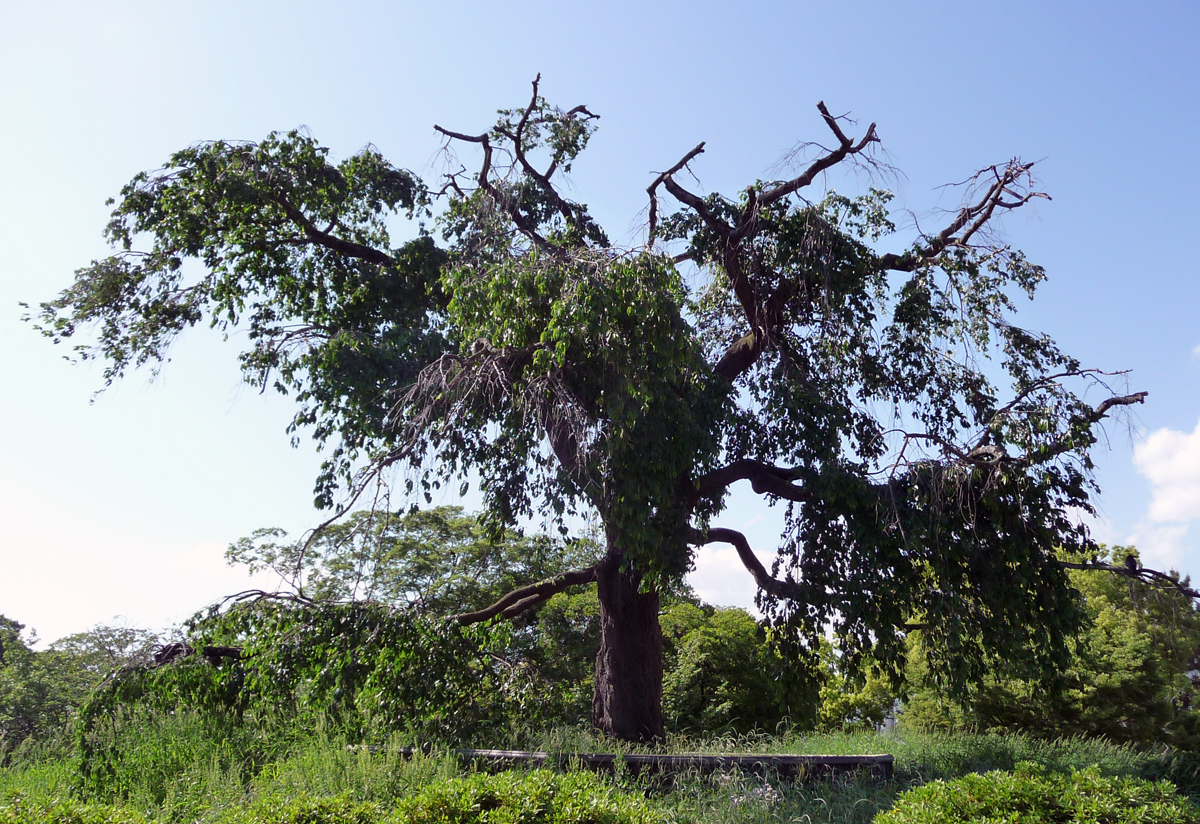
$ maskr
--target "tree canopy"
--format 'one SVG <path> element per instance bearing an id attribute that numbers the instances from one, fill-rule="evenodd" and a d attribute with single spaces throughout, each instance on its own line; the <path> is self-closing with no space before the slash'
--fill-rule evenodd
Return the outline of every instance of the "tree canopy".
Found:
<path id="1" fill-rule="evenodd" d="M 874 123 L 851 138 L 852 122 L 817 104 L 832 147 L 804 144 L 781 179 L 756 180 L 734 195 L 697 195 L 682 179 L 705 150 L 699 143 L 649 182 L 644 243 L 619 247 L 561 185 L 593 136 L 598 117 L 583 105 L 564 110 L 545 101 L 535 80 L 530 100 L 478 134 L 439 128 L 450 161 L 442 179 L 427 182 L 387 161 L 371 146 L 339 163 L 306 132 L 274 133 L 260 143 L 209 142 L 175 153 L 161 170 L 139 174 L 121 191 L 106 231 L 116 253 L 77 271 L 75 283 L 40 309 L 40 329 L 58 341 L 95 326 L 79 353 L 104 360 L 109 382 L 139 364 L 158 368 L 173 337 L 204 320 L 221 329 L 245 328 L 250 343 L 241 356 L 247 380 L 294 396 L 293 433 L 307 427 L 329 451 L 316 485 L 316 503 L 343 512 L 365 491 L 391 481 L 415 496 L 477 476 L 493 531 L 535 516 L 559 520 L 589 512 L 603 525 L 604 557 L 504 597 L 469 620 L 516 614 L 571 586 L 598 582 L 602 630 L 593 712 L 597 725 L 624 738 L 661 735 L 661 652 L 657 592 L 689 571 L 696 546 L 716 541 L 732 544 L 758 586 L 760 607 L 793 656 L 816 660 L 823 628 L 832 624 L 846 656 L 869 650 L 898 672 L 914 625 L 930 640 L 931 664 L 953 686 L 977 680 L 998 657 L 1027 670 L 1064 664 L 1082 616 L 1058 551 L 1097 568 L 1143 574 L 1097 561 L 1096 547 L 1073 513 L 1092 511 L 1091 449 L 1103 418 L 1146 397 L 1112 390 L 1108 373 L 1086 367 L 1045 336 L 1014 324 L 1015 296 L 1034 292 L 1046 273 L 996 236 L 995 219 L 1038 198 L 1031 163 L 1015 159 L 977 171 L 962 184 L 963 205 L 940 226 L 898 244 L 887 192 L 873 187 L 856 196 L 813 190 L 828 169 L 850 164 L 885 177 Z M 786 512 L 776 560 L 769 570 L 721 518 L 732 486 L 742 481 Z M 392 214 L 415 221 L 412 240 L 392 242 Z M 458 150 L 473 154 L 474 171 L 456 163 Z"/>

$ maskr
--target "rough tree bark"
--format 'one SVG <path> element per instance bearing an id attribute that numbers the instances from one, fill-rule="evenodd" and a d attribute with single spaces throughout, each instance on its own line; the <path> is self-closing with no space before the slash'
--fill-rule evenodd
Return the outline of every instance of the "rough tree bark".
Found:
<path id="1" fill-rule="evenodd" d="M 662 640 L 659 619 L 659 597 L 657 592 L 640 593 L 634 577 L 620 571 L 621 555 L 611 550 L 597 568 L 597 577 L 601 624 L 601 645 L 596 661 L 593 704 L 593 722 L 598 729 L 619 739 L 648 742 L 663 738 L 664 732 L 661 708 L 662 688 Z"/>

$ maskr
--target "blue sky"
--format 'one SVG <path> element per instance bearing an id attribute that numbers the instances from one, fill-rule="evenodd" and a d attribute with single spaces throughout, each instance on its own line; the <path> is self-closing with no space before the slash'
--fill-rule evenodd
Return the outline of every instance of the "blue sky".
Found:
<path id="1" fill-rule="evenodd" d="M 161 627 L 250 582 L 221 561 L 225 545 L 263 525 L 300 531 L 319 520 L 308 504 L 318 459 L 307 444 L 293 450 L 284 432 L 291 405 L 242 385 L 235 361 L 238 343 L 201 330 L 180 340 L 159 380 L 137 373 L 91 402 L 100 370 L 64 363 L 61 352 L 20 322 L 19 302 L 49 300 L 91 259 L 104 255 L 105 202 L 137 171 L 157 167 L 173 151 L 205 138 L 253 139 L 301 124 L 342 158 L 371 142 L 395 163 L 429 175 L 440 167 L 434 123 L 468 132 L 486 129 L 496 108 L 522 105 L 538 72 L 547 98 L 567 106 L 584 103 L 601 116 L 600 131 L 572 177 L 576 192 L 614 236 L 634 242 L 649 180 L 702 139 L 709 148 L 692 166 L 706 191 L 735 191 L 764 174 L 798 141 L 825 138 L 815 103 L 877 125 L 889 158 L 902 172 L 895 204 L 925 217 L 958 201 L 939 186 L 1016 155 L 1037 160 L 1040 186 L 1055 198 L 1005 219 L 1006 238 L 1048 269 L 1050 280 L 1016 320 L 1049 333 L 1088 366 L 1130 370 L 1129 387 L 1151 393 L 1127 425 L 1108 425 L 1108 448 L 1098 453 L 1102 540 L 1137 543 L 1149 559 L 1200 576 L 1200 282 L 1194 248 L 1200 186 L 1196 37 L 1200 7 L 1193 3 L 786 3 L 477 3 L 37 2 L 13 0 L 0 37 L 0 365 L 5 378 L 0 418 L 0 611 L 53 638 L 120 615 L 136 625 Z M 749 580 L 727 551 L 704 550 L 694 580 L 703 595 L 719 603 L 748 603 Z M 726 523 L 748 529 L 758 549 L 770 550 L 772 513 L 739 496 Z M 847 191 L 868 181 L 838 177 L 828 182 Z"/>

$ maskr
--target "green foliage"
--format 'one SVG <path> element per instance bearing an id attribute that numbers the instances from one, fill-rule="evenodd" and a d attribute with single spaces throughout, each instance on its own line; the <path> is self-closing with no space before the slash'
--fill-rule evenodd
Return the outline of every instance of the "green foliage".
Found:
<path id="1" fill-rule="evenodd" d="M 592 565 L 602 550 L 589 538 L 563 540 L 544 535 L 527 536 L 513 529 L 496 538 L 476 517 L 465 515 L 460 507 L 440 507 L 403 514 L 356 512 L 318 534 L 312 542 L 281 543 L 281 530 L 263 530 L 230 546 L 227 556 L 231 563 L 246 563 L 252 570 L 268 566 L 292 582 L 301 594 L 317 602 L 360 600 L 413 610 L 429 623 L 455 613 L 482 609 L 514 589 L 551 577 L 563 568 Z M 559 593 L 539 609 L 529 611 L 513 620 L 502 649 L 495 645 L 488 648 L 489 655 L 501 655 L 514 678 L 539 685 L 539 715 L 575 722 L 591 716 L 591 672 L 599 642 L 599 604 L 595 592 Z"/>
<path id="2" fill-rule="evenodd" d="M 393 820 L 398 824 L 557 824 L 658 824 L 666 819 L 647 803 L 636 796 L 619 791 L 593 774 L 582 772 L 559 774 L 539 770 L 527 773 L 511 772 L 492 775 L 474 775 L 468 778 L 428 786 L 424 791 L 402 801 L 395 811 Z"/>
<path id="3" fill-rule="evenodd" d="M 330 797 L 314 798 L 303 796 L 287 799 L 265 797 L 250 808 L 233 811 L 217 820 L 224 824 L 381 824 L 388 819 L 377 805 L 364 802 L 356 802 L 343 795 Z"/>
<path id="4" fill-rule="evenodd" d="M 211 808 L 229 805 L 240 797 L 247 781 L 264 767 L 279 748 L 286 746 L 286 740 L 273 740 L 253 724 L 241 723 L 231 715 L 185 707 L 167 710 L 141 705 L 126 706 L 88 729 L 82 754 L 77 760 L 72 790 L 81 797 L 101 803 L 121 801 L 141 810 L 160 809 L 173 819 L 192 820 Z M 286 729 L 271 730 L 282 735 Z"/>
<path id="5" fill-rule="evenodd" d="M 1017 676 L 1034 680 L 1065 667 L 1083 615 L 1055 551 L 1090 557 L 1096 547 L 1071 513 L 1091 510 L 1093 429 L 1103 415 L 1082 398 L 1104 378 L 1012 321 L 1016 294 L 1031 295 L 1046 273 L 1007 245 L 981 243 L 991 218 L 1034 197 L 1029 163 L 993 167 L 976 176 L 957 225 L 917 238 L 902 255 L 878 253 L 872 246 L 893 231 L 886 192 L 804 198 L 800 191 L 833 163 L 868 159 L 873 132 L 856 144 L 834 129 L 839 147 L 790 181 L 756 181 L 731 197 L 690 195 L 670 173 L 657 180 L 681 203 L 638 249 L 616 248 L 583 205 L 561 195 L 562 181 L 593 135 L 595 114 L 548 105 L 536 88 L 528 107 L 502 111 L 496 125 L 473 137 L 445 134 L 482 150 L 480 170 L 427 185 L 368 149 L 338 163 L 307 133 L 273 133 L 260 143 L 205 142 L 174 154 L 163 169 L 137 175 L 121 192 L 106 233 L 116 253 L 77 271 L 75 283 L 37 312 L 41 330 L 58 342 L 94 328 L 96 346 L 78 351 L 105 360 L 108 382 L 135 365 L 161 363 L 174 336 L 199 322 L 248 332 L 241 362 L 248 381 L 293 395 L 298 406 L 290 431 L 309 426 L 318 444 L 335 443 L 316 482 L 316 503 L 329 508 L 402 468 L 405 492 L 431 501 L 434 490 L 479 477 L 491 534 L 539 514 L 563 527 L 572 512 L 598 514 L 609 557 L 645 591 L 678 585 L 736 479 L 749 479 L 757 493 L 789 502 L 772 586 L 760 603 L 786 659 L 796 666 L 818 666 L 822 634 L 832 624 L 851 663 L 869 652 L 889 676 L 905 668 L 907 624 L 921 622 L 930 673 L 956 696 L 1002 664 Z M 387 223 L 394 212 L 418 220 L 414 239 L 394 247 Z M 440 241 L 426 231 L 437 191 Z M 707 656 L 699 639 L 687 660 Z"/>
<path id="6" fill-rule="evenodd" d="M 106 360 L 105 379 L 110 383 L 129 367 L 163 362 L 172 338 L 206 317 L 221 329 L 243 324 L 253 345 L 241 356 L 247 380 L 293 395 L 299 406 L 292 427 L 311 426 L 318 441 L 340 438 L 317 482 L 317 501 L 330 506 L 338 476 L 348 477 L 352 460 L 369 441 L 388 438 L 378 398 L 393 384 L 405 381 L 448 348 L 444 337 L 429 325 L 428 313 L 446 302 L 437 280 L 444 255 L 425 235 L 391 251 L 386 216 L 399 209 L 414 216 L 426 202 L 423 186 L 409 173 L 390 165 L 372 147 L 336 165 L 327 160 L 328 151 L 303 132 L 274 133 L 260 143 L 210 142 L 175 153 L 161 171 L 139 174 L 123 189 L 105 234 L 118 253 L 79 271 L 75 285 L 43 307 L 43 332 L 57 340 L 71 337 L 79 326 L 99 326 L 99 347 L 77 346 L 78 355 Z M 335 229 L 340 241 L 330 248 L 311 241 Z M 136 251 L 134 244 L 146 235 L 155 238 L 149 252 Z M 370 247 L 385 250 L 362 259 L 346 253 Z M 199 278 L 185 262 L 191 259 L 203 264 Z M 386 277 L 377 268 L 386 259 Z"/>
<path id="7" fill-rule="evenodd" d="M 913 656 L 908 675 L 910 684 L 903 717 L 906 724 L 942 728 L 1004 729 L 1048 737 L 1085 735 L 1144 744 L 1166 743 L 1190 751 L 1200 747 L 1196 684 L 1186 674 L 1197 669 L 1200 652 L 1200 610 L 1180 593 L 1109 575 L 1072 571 L 1072 581 L 1080 590 L 1089 625 L 1073 645 L 1069 665 L 1052 680 L 1030 680 L 1000 668 L 970 690 L 967 699 L 957 701 L 941 692 L 919 653 Z M 1104 550 L 1101 559 L 1119 564 L 1136 551 L 1123 546 Z"/>
<path id="8" fill-rule="evenodd" d="M 30 736 L 57 725 L 65 709 L 60 702 L 52 699 L 52 684 L 37 655 L 22 637 L 23 624 L 0 614 L 0 757 L 6 756 L 8 752 Z"/>
<path id="9" fill-rule="evenodd" d="M 22 636 L 23 624 L 0 615 L 0 764 L 6 760 L 14 749 L 25 744 L 32 746 L 61 743 L 67 738 L 67 726 L 87 700 L 94 687 L 115 669 L 132 662 L 148 660 L 150 650 L 159 640 L 152 633 L 125 627 L 99 625 L 88 631 L 57 640 L 42 652 L 32 649 L 32 639 L 26 641 Z"/>
<path id="10" fill-rule="evenodd" d="M 776 736 L 672 737 L 668 752 L 781 752 L 819 754 L 892 753 L 896 759 L 896 781 L 886 783 L 851 777 L 796 786 L 748 774 L 678 774 L 669 788 L 660 784 L 643 802 L 669 820 L 763 824 L 780 821 L 870 822 L 877 813 L 892 807 L 899 792 L 934 779 L 955 779 L 971 773 L 1013 769 L 1022 761 L 1036 762 L 1051 771 L 1067 772 L 1098 766 L 1101 775 L 1172 781 L 1200 802 L 1200 762 L 1160 751 L 1150 752 L 1097 740 L 1078 739 L 1050 741 L 1015 735 L 899 732 L 882 735 L 872 733 Z M 187 765 L 176 761 L 179 772 L 151 771 L 156 785 L 148 780 L 122 800 L 107 792 L 85 794 L 86 808 L 139 821 L 135 813 L 160 824 L 216 824 L 228 820 L 246 821 L 246 809 L 253 807 L 260 815 L 298 800 L 296 809 L 318 808 L 317 799 L 325 799 L 325 809 L 377 809 L 389 814 L 405 799 L 422 794 L 425 788 L 470 775 L 464 766 L 443 751 L 406 760 L 393 748 L 408 742 L 402 735 L 377 742 L 389 746 L 373 752 L 349 744 L 327 720 L 319 720 L 308 734 L 256 740 L 226 738 L 234 747 L 257 748 L 267 756 L 223 769 L 190 741 L 199 729 L 196 713 L 163 714 L 154 722 L 146 715 L 144 733 L 167 745 L 173 736 L 200 761 Z M 0 772 L 0 810 L 18 798 L 28 811 L 45 811 L 73 796 L 67 762 L 15 765 Z M 586 728 L 560 729 L 539 728 L 539 749 L 565 753 L 605 751 L 615 743 Z M 622 783 L 642 790 L 646 787 L 625 778 Z M 71 807 L 82 811 L 84 803 L 71 801 Z"/>
<path id="11" fill-rule="evenodd" d="M 683 602 L 666 609 L 661 618 L 664 641 L 663 709 L 668 729 L 697 732 L 746 732 L 758 730 L 774 731 L 784 721 L 806 726 L 814 699 L 766 637 L 763 627 L 743 609 L 712 607 Z"/>
<path id="12" fill-rule="evenodd" d="M 151 824 L 148 819 L 135 810 L 127 807 L 85 803 L 66 798 L 28 800 L 20 797 L 14 797 L 0 803 L 0 824 Z"/>
<path id="13" fill-rule="evenodd" d="M 147 714 L 195 712 L 198 741 L 223 746 L 226 740 L 248 736 L 285 737 L 324 719 L 353 740 L 403 730 L 417 741 L 449 741 L 492 734 L 519 718 L 531 720 L 541 716 L 540 698 L 521 669 L 504 664 L 509 632 L 507 625 L 465 627 L 367 601 L 345 604 L 265 598 L 236 604 L 190 621 L 189 639 L 198 651 L 208 646 L 239 647 L 241 654 L 211 663 L 198 653 L 168 665 L 129 669 L 94 696 L 82 713 L 78 733 L 83 783 L 95 791 L 114 782 L 117 773 L 142 771 L 136 760 L 142 744 L 132 743 Z M 233 747 L 231 759 L 248 750 Z M 142 740 L 154 748 L 152 735 Z"/>
<path id="14" fill-rule="evenodd" d="M 382 802 L 358 800 L 345 792 L 330 796 L 281 795 L 276 792 L 262 793 L 251 804 L 235 804 L 222 808 L 199 807 L 191 811 L 195 819 L 184 819 L 179 808 L 164 809 L 166 820 L 202 820 L 218 824 L 658 824 L 667 818 L 642 798 L 620 791 L 591 773 L 564 773 L 539 772 L 480 775 L 429 782 L 412 794 Z M 59 798 L 28 799 L 16 795 L 0 803 L 0 824 L 149 824 L 150 819 L 137 812 L 135 806 L 82 802 Z"/>
<path id="15" fill-rule="evenodd" d="M 1193 824 L 1200 821 L 1200 808 L 1179 796 L 1168 782 L 1153 783 L 1131 778 L 1103 777 L 1096 768 L 1064 774 L 1050 773 L 1034 764 L 1021 764 L 1014 773 L 992 772 L 982 775 L 970 775 L 951 781 L 935 781 L 901 795 L 893 809 L 880 814 L 875 820 L 879 824 L 968 824 L 999 821 L 1019 821 L 1031 824 L 1057 824 L 1061 822 L 1078 822 L 1082 824 Z"/>
<path id="16" fill-rule="evenodd" d="M 815 726 L 822 731 L 875 731 L 882 727 L 886 718 L 894 712 L 897 699 L 891 683 L 872 667 L 863 672 L 856 672 L 849 669 L 843 657 L 838 655 L 834 645 L 827 641 L 821 645 L 821 657 L 823 681 L 820 685 L 818 715 Z"/>
<path id="17" fill-rule="evenodd" d="M 489 532 L 477 517 L 465 514 L 460 506 L 443 506 L 404 513 L 359 510 L 323 530 L 310 541 L 279 543 L 287 534 L 277 529 L 263 529 L 231 545 L 225 555 L 230 563 L 246 564 L 252 572 L 268 567 L 293 583 L 300 594 L 317 601 L 371 601 L 414 608 L 432 617 L 481 609 L 517 587 L 552 577 L 564 567 L 585 566 L 595 561 L 601 550 L 589 539 L 557 540 L 545 535 L 527 536 L 515 529 L 498 536 Z"/>

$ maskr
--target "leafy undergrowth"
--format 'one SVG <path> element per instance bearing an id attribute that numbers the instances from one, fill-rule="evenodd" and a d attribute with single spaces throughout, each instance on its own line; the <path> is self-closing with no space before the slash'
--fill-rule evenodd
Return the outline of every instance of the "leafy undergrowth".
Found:
<path id="1" fill-rule="evenodd" d="M 1147 752 L 1094 740 L 1074 739 L 1050 742 L 1020 736 L 901 732 L 882 734 L 715 738 L 673 738 L 667 747 L 673 752 L 892 753 L 896 760 L 896 780 L 880 783 L 859 775 L 801 785 L 734 771 L 713 775 L 677 774 L 671 782 L 624 773 L 598 778 L 588 773 L 516 772 L 484 777 L 444 749 L 406 759 L 398 751 L 408 741 L 396 737 L 375 751 L 347 746 L 355 742 L 321 730 L 280 739 L 240 738 L 182 714 L 141 726 L 138 739 L 128 738 L 109 749 L 108 772 L 82 784 L 74 764 L 62 749 L 26 752 L 0 772 L 0 824 L 40 822 L 139 824 L 293 824 L 397 822 L 400 809 L 418 815 L 418 799 L 426 798 L 425 818 L 402 819 L 442 824 L 569 822 L 592 824 L 663 821 L 714 824 L 773 824 L 777 822 L 872 822 L 878 813 L 892 808 L 901 793 L 937 780 L 996 770 L 1013 771 L 1021 761 L 1035 763 L 1054 775 L 1093 767 L 1099 776 L 1171 780 L 1186 795 L 1200 802 L 1200 762 L 1195 755 Z M 491 811 L 483 793 L 490 781 L 526 786 L 534 798 L 554 776 L 569 797 L 594 799 L 560 807 L 577 811 L 581 818 L 530 819 L 529 808 L 505 801 Z M 558 752 L 634 751 L 584 730 L 559 729 L 524 735 L 512 745 Z"/>
<path id="2" fill-rule="evenodd" d="M 361 800 L 348 791 L 334 796 L 315 797 L 306 793 L 294 797 L 278 791 L 262 795 L 245 805 L 227 807 L 196 819 L 218 824 L 476 824 L 666 824 L 666 815 L 639 795 L 620 791 L 593 774 L 540 771 L 527 773 L 479 774 L 432 783 L 390 805 Z M 132 807 L 81 802 L 62 798 L 29 798 L 14 795 L 0 806 L 0 823 L 9 824 L 150 824 L 151 819 Z"/>
<path id="3" fill-rule="evenodd" d="M 935 781 L 900 795 L 892 809 L 881 814 L 875 824 L 984 824 L 1001 821 L 1018 821 L 1024 824 L 1061 824 L 1066 821 L 1081 824 L 1200 824 L 1200 808 L 1180 796 L 1168 781 L 1152 782 L 1131 778 L 1102 776 L 1098 767 L 1067 773 L 1051 772 L 1037 765 L 1023 763 L 1013 772 L 992 771 L 982 775 L 974 773 L 952 781 Z"/>

